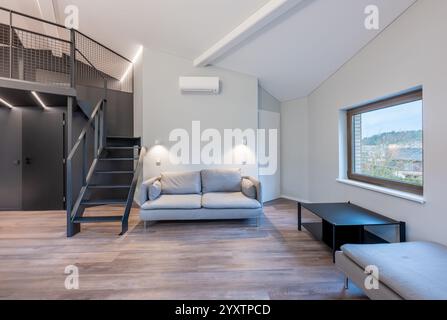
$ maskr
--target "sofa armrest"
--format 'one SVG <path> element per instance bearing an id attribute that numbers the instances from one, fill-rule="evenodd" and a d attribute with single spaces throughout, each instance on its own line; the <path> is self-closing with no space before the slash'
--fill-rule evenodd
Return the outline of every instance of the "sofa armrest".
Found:
<path id="1" fill-rule="evenodd" d="M 257 179 L 251 176 L 246 176 L 242 178 L 244 178 L 250 180 L 254 185 L 256 189 L 256 199 L 260 202 L 261 206 L 263 206 L 262 191 L 262 187 L 261 182 Z"/>
<path id="2" fill-rule="evenodd" d="M 149 200 L 148 195 L 148 190 L 151 184 L 160 179 L 161 177 L 157 176 L 159 177 L 154 177 L 149 179 L 145 181 L 141 184 L 139 198 L 140 202 L 139 205 L 141 206 Z"/>

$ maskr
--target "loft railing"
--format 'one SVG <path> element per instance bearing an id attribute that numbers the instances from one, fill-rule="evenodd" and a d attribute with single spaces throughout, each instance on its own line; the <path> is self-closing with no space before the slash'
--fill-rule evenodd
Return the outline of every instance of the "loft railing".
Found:
<path id="1" fill-rule="evenodd" d="M 131 93 L 133 92 L 133 66 L 131 61 L 77 30 L 69 29 L 62 25 L 11 10 L 0 7 L 0 77 L 40 83 L 49 85 L 76 88 L 83 86 L 101 88 L 103 93 L 91 111 L 86 112 L 88 119 L 79 136 L 73 140 L 73 114 L 75 106 L 81 103 L 71 96 L 67 98 L 67 131 L 66 188 L 67 234 L 72 236 L 80 225 L 72 222 L 84 212 L 81 204 L 106 142 L 106 135 L 107 129 L 105 124 L 108 89 Z M 122 221 L 123 232 L 127 231 L 127 223 L 137 182 L 137 178 L 141 170 L 143 159 L 141 155 L 135 172 Z"/>
<path id="2" fill-rule="evenodd" d="M 41 83 L 58 86 L 73 87 L 80 85 L 103 88 L 103 78 L 107 78 L 107 89 L 133 93 L 133 66 L 131 61 L 83 33 L 73 29 L 69 29 L 62 25 L 18 12 L 0 7 L 0 77 Z"/>

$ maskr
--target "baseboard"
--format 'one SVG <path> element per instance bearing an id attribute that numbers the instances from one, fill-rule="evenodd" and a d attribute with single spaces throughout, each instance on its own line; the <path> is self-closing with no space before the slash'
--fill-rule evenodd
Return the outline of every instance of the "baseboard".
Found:
<path id="1" fill-rule="evenodd" d="M 310 201 L 302 199 L 301 199 L 294 197 L 285 195 L 281 195 L 280 197 L 285 199 L 294 201 L 299 202 L 306 203 L 310 203 Z"/>
<path id="2" fill-rule="evenodd" d="M 265 201 L 262 202 L 265 204 L 272 202 L 273 202 L 282 198 L 283 197 L 279 196 L 271 200 Z"/>

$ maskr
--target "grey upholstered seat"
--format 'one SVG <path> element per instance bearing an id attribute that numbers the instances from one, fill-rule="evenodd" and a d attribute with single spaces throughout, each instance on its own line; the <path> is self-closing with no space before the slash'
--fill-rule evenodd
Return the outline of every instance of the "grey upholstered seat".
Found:
<path id="1" fill-rule="evenodd" d="M 257 200 L 249 198 L 241 192 L 222 192 L 218 193 L 207 193 L 202 196 L 202 205 L 204 208 L 213 209 L 256 209 L 261 207 L 261 204 Z"/>
<path id="2" fill-rule="evenodd" d="M 346 245 L 342 246 L 342 253 L 362 269 L 370 265 L 374 265 L 378 267 L 379 271 L 379 282 L 385 285 L 404 299 L 416 300 L 425 299 L 434 300 L 447 299 L 447 247 L 439 244 L 428 242 L 409 242 L 405 243 L 382 244 L 362 245 Z"/>
<path id="3" fill-rule="evenodd" d="M 168 194 L 162 195 L 154 201 L 147 201 L 140 207 L 144 210 L 167 209 L 201 209 L 201 195 L 197 194 L 177 194 L 173 195 Z"/>

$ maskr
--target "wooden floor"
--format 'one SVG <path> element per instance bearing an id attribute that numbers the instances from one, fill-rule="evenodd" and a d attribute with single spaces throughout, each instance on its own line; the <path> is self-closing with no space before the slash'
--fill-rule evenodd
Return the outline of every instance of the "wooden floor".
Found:
<path id="1" fill-rule="evenodd" d="M 70 239 L 65 238 L 65 216 L 63 212 L 0 212 L 0 299 L 365 299 L 362 294 L 355 286 L 348 291 L 343 290 L 343 276 L 333 265 L 329 249 L 311 237 L 307 231 L 297 232 L 296 203 L 286 200 L 278 200 L 266 205 L 265 212 L 266 216 L 258 229 L 252 221 L 200 222 L 179 223 L 175 222 L 155 223 L 145 233 L 136 208 L 132 213 L 129 231 L 125 236 L 119 237 L 120 226 L 115 223 L 85 225 L 81 233 Z M 79 269 L 79 290 L 65 290 L 65 268 L 69 265 L 76 265 Z M 117 208 L 98 208 L 108 215 Z"/>

